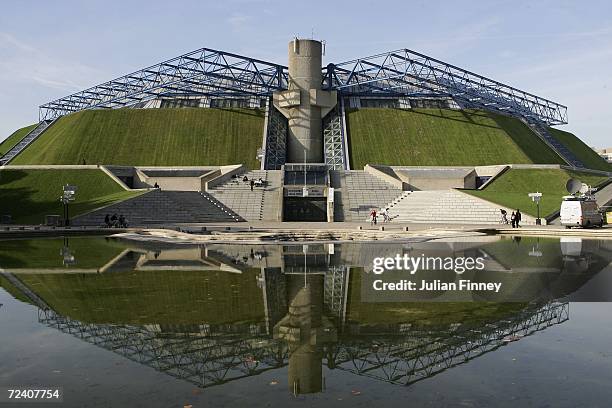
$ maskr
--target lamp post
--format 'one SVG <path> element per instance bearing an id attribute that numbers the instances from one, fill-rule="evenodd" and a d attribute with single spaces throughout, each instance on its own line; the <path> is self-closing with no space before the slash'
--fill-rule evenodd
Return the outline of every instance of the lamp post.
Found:
<path id="1" fill-rule="evenodd" d="M 528 195 L 532 200 L 532 201 L 536 203 L 537 208 L 537 212 L 536 225 L 541 225 L 540 212 L 540 206 L 539 208 L 540 201 L 542 197 L 542 193 L 538 192 L 534 193 L 529 193 Z"/>
<path id="2" fill-rule="evenodd" d="M 68 205 L 70 202 L 75 200 L 75 195 L 77 188 L 77 186 L 70 185 L 66 184 L 68 185 L 63 186 L 63 193 L 60 197 L 60 201 L 64 207 L 64 226 L 70 226 L 69 214 L 69 210 Z"/>
<path id="3" fill-rule="evenodd" d="M 306 167 L 307 157 L 307 151 L 308 150 L 304 149 L 304 183 L 302 195 L 303 197 L 307 197 L 308 196 L 307 177 L 307 171 Z"/>

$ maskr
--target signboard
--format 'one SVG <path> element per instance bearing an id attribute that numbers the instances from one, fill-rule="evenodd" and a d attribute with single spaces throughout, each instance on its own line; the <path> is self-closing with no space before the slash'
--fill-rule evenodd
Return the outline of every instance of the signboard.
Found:
<path id="1" fill-rule="evenodd" d="M 532 200 L 532 201 L 536 202 L 536 203 L 540 201 L 542 196 L 542 193 L 537 192 L 535 193 L 529 193 L 528 195 Z"/>

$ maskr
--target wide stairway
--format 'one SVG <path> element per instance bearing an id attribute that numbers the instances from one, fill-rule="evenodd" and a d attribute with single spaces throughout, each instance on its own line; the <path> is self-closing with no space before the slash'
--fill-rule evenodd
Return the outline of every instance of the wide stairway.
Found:
<path id="1" fill-rule="evenodd" d="M 247 221 L 251 221 L 268 220 L 273 221 L 278 220 L 282 190 L 281 183 L 281 171 L 267 170 L 254 170 L 242 174 L 210 189 L 208 192 L 227 207 L 231 208 L 234 212 Z M 260 178 L 264 181 L 263 186 L 257 186 L 251 191 L 250 184 L 250 180 L 257 180 Z M 245 174 L 249 181 L 245 182 L 243 180 Z"/>
<path id="2" fill-rule="evenodd" d="M 41 122 L 25 136 L 3 156 L 0 159 L 0 166 L 8 164 L 10 161 L 20 153 L 43 133 L 47 129 L 50 127 L 54 120 L 46 120 Z"/>
<path id="3" fill-rule="evenodd" d="M 371 208 L 376 208 L 378 211 L 391 201 L 395 199 L 403 193 L 400 189 L 373 175 L 361 170 L 353 170 L 351 171 L 330 171 L 331 185 L 336 188 L 335 203 L 335 207 L 334 212 L 336 221 L 355 222 L 368 221 Z"/>
<path id="4" fill-rule="evenodd" d="M 125 215 L 130 226 L 135 226 L 157 224 L 184 223 L 237 222 L 244 220 L 207 193 L 188 191 L 171 191 L 153 190 L 137 197 L 99 209 L 94 211 L 74 218 L 73 225 L 103 225 L 106 214 Z"/>
<path id="5" fill-rule="evenodd" d="M 464 193 L 454 190 L 432 190 L 424 191 L 405 192 L 395 200 L 388 204 L 389 212 L 393 222 L 463 224 L 495 224 L 499 223 L 501 215 L 499 211 L 500 207 Z M 523 217 L 523 222 L 527 223 L 527 217 Z"/>

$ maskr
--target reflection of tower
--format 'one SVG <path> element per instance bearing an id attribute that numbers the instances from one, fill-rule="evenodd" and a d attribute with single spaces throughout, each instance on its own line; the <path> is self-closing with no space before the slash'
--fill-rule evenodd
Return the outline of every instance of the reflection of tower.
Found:
<path id="1" fill-rule="evenodd" d="M 321 91 L 322 75 L 322 43 L 314 40 L 295 39 L 289 43 L 288 52 L 288 61 L 289 81 L 287 90 L 274 93 L 274 105 L 288 120 L 289 133 L 287 147 L 287 162 L 292 163 L 300 163 L 306 161 L 312 163 L 323 163 L 323 148 L 322 119 L 336 104 L 336 91 Z"/>
<path id="2" fill-rule="evenodd" d="M 290 391 L 295 394 L 312 393 L 320 392 L 323 388 L 322 369 L 322 347 L 324 343 L 337 341 L 337 332 L 331 321 L 323 315 L 324 276 L 319 274 L 306 275 L 306 283 L 302 275 L 287 275 L 287 293 L 289 301 L 288 313 L 274 328 L 274 337 L 287 341 L 289 348 L 289 362 L 288 379 Z"/>

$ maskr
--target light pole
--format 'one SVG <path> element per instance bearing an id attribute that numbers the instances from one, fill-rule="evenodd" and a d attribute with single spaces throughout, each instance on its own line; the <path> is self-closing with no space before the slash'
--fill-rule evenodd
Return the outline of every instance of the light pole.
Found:
<path id="1" fill-rule="evenodd" d="M 304 180 L 303 193 L 303 197 L 307 197 L 308 196 L 307 179 L 307 171 L 306 167 L 307 155 L 307 151 L 308 150 L 304 149 Z"/>
<path id="2" fill-rule="evenodd" d="M 536 225 L 541 225 L 540 212 L 540 206 L 539 208 L 540 201 L 542 197 L 542 193 L 537 192 L 535 193 L 529 193 L 528 195 L 532 200 L 532 201 L 536 203 L 537 208 L 537 212 Z"/>
<path id="3" fill-rule="evenodd" d="M 60 201 L 64 207 L 64 225 L 68 227 L 70 223 L 69 216 L 69 212 L 68 205 L 70 202 L 75 200 L 75 195 L 77 188 L 77 186 L 70 185 L 66 184 L 68 185 L 63 186 L 63 193 L 60 197 Z"/>

